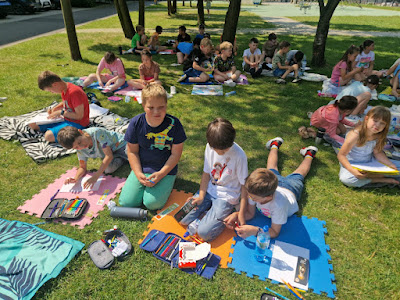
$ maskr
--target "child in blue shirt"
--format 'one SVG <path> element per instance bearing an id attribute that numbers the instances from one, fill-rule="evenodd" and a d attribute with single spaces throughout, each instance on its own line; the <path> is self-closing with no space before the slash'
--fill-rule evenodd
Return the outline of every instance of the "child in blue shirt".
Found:
<path id="1" fill-rule="evenodd" d="M 102 158 L 103 160 L 101 165 L 91 178 L 84 183 L 84 188 L 90 188 L 98 179 L 103 173 L 109 174 L 115 171 L 127 161 L 127 156 L 125 151 L 126 145 L 123 134 L 97 127 L 93 127 L 81 130 L 71 126 L 68 126 L 61 129 L 58 133 L 57 138 L 59 142 L 64 148 L 71 149 L 76 149 L 79 162 L 79 167 L 74 178 L 69 178 L 64 182 L 67 184 L 76 182 L 87 173 L 87 162 L 88 158 Z"/>
<path id="2" fill-rule="evenodd" d="M 167 96 L 166 92 L 162 86 L 155 83 L 149 83 L 142 91 L 142 105 L 145 112 L 132 118 L 124 138 L 127 142 L 127 154 L 132 171 L 126 181 L 120 195 L 119 202 L 120 206 L 139 207 L 143 204 L 150 210 L 154 210 L 162 208 L 165 204 L 172 190 L 178 169 L 177 165 L 181 156 L 186 135 L 179 119 L 166 113 L 167 109 Z"/>

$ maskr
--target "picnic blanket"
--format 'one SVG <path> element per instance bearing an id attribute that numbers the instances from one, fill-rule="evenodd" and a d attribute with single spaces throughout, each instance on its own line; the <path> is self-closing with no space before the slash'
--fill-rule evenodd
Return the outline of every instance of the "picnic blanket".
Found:
<path id="1" fill-rule="evenodd" d="M 116 194 L 120 192 L 127 178 L 121 178 L 109 175 L 103 175 L 103 179 L 98 190 L 94 191 L 75 193 L 70 192 L 64 193 L 59 192 L 55 198 L 61 198 L 72 199 L 78 197 L 87 199 L 88 203 L 88 207 L 81 218 L 75 220 L 57 219 L 53 222 L 59 222 L 63 224 L 68 224 L 72 226 L 76 226 L 81 229 L 92 222 L 94 218 L 98 216 L 99 212 L 103 210 L 106 204 L 112 199 L 116 197 Z M 63 185 L 66 179 L 72 177 L 76 174 L 77 168 L 72 168 L 62 175 L 52 183 L 35 195 L 29 200 L 25 201 L 25 203 L 17 208 L 21 212 L 40 218 L 43 212 L 49 203 L 51 198 Z M 102 204 L 98 203 L 99 199 L 104 195 Z M 94 173 L 90 172 L 87 174 L 91 175 Z"/>
<path id="2" fill-rule="evenodd" d="M 64 236 L 49 232 L 30 224 L 17 221 L 10 221 L 0 218 L 0 299 L 31 299 L 39 288 L 47 281 L 58 276 L 61 271 L 85 245 L 80 242 Z"/>
<path id="3" fill-rule="evenodd" d="M 210 76 L 210 80 L 209 81 L 200 83 L 196 82 L 189 82 L 188 79 L 185 80 L 179 83 L 186 85 L 220 85 L 224 84 L 215 80 L 214 79 L 213 75 L 212 74 L 208 76 Z M 238 83 L 237 81 L 237 85 L 246 85 L 250 84 L 248 82 L 247 76 L 243 74 L 240 75 L 240 80 Z"/>
<path id="4" fill-rule="evenodd" d="M 159 213 L 175 204 L 176 202 L 175 208 L 167 214 L 162 217 L 157 215 L 152 218 L 152 222 L 148 225 L 148 229 L 143 232 L 143 237 L 146 237 L 150 231 L 154 229 L 162 231 L 166 233 L 174 233 L 181 236 L 186 232 L 186 228 L 181 225 L 175 220 L 174 216 L 179 210 L 183 205 L 188 197 L 193 196 L 193 194 L 175 190 L 173 190 L 168 200 L 163 209 L 159 210 L 158 213 Z M 233 236 L 235 236 L 235 232 L 226 228 L 219 237 L 211 242 L 211 252 L 221 257 L 220 266 L 222 268 L 227 268 L 227 264 L 230 260 L 229 254 L 233 251 L 231 247 L 233 240 Z M 139 245 L 143 239 L 142 239 L 138 241 Z"/>
<path id="5" fill-rule="evenodd" d="M 336 286 L 333 282 L 335 278 L 332 265 L 330 264 L 331 258 L 327 251 L 331 250 L 325 242 L 325 235 L 328 230 L 324 227 L 326 223 L 315 218 L 310 219 L 304 216 L 300 217 L 293 215 L 288 220 L 282 227 L 280 235 L 275 240 L 271 240 L 271 246 L 277 240 L 308 249 L 310 252 L 310 259 L 309 288 L 316 294 L 326 293 L 328 297 L 333 298 L 335 297 Z M 239 274 L 244 271 L 248 277 L 258 276 L 259 279 L 264 280 L 268 277 L 270 264 L 256 262 L 254 256 L 256 237 L 253 236 L 246 239 L 238 237 L 234 237 L 235 244 L 232 247 L 234 251 L 231 255 L 232 259 L 232 263 L 228 264 L 228 267 L 232 268 Z M 261 227 L 265 225 L 270 225 L 271 219 L 267 218 L 257 211 L 255 216 L 252 220 L 248 221 L 248 224 Z M 269 249 L 266 254 L 271 259 L 272 253 Z"/>
<path id="6" fill-rule="evenodd" d="M 42 163 L 49 159 L 53 159 L 67 155 L 76 152 L 72 149 L 66 149 L 57 143 L 50 143 L 44 140 L 44 133 L 33 130 L 25 123 L 40 113 L 46 112 L 51 107 L 55 106 L 58 102 L 53 102 L 49 107 L 18 116 L 12 117 L 6 117 L 0 118 L 0 138 L 7 140 L 15 140 L 19 141 L 29 157 L 30 157 L 37 163 Z M 130 120 L 108 111 L 100 110 L 98 105 L 90 104 L 90 109 L 91 113 L 90 118 L 90 123 L 89 127 L 101 127 L 123 133 L 127 127 Z M 110 115 L 121 120 L 118 124 L 112 124 L 108 122 L 109 118 L 105 117 Z M 103 113 L 93 115 L 93 111 L 99 111 Z"/>

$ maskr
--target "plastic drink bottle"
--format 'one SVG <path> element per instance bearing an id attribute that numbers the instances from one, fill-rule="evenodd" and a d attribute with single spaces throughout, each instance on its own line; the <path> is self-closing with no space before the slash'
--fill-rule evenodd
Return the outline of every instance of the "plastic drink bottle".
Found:
<path id="1" fill-rule="evenodd" d="M 256 251 L 255 256 L 256 260 L 260 262 L 264 262 L 266 258 L 265 257 L 265 253 L 267 248 L 269 247 L 270 241 L 269 227 L 266 224 L 262 229 L 260 228 L 257 234 L 256 247 Z"/>
<path id="2" fill-rule="evenodd" d="M 192 236 L 196 234 L 200 223 L 200 219 L 197 218 L 188 225 L 187 230 L 183 236 L 185 238 L 189 236 Z"/>

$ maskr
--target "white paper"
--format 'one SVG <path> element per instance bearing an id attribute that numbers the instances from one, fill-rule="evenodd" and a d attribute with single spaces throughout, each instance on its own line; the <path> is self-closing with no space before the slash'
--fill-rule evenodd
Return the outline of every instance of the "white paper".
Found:
<path id="1" fill-rule="evenodd" d="M 372 161 L 364 163 L 351 163 L 352 167 L 366 171 L 370 172 L 389 173 L 394 173 L 398 170 L 395 170 L 383 164 L 376 160 L 372 160 Z"/>
<path id="2" fill-rule="evenodd" d="M 64 118 L 60 117 L 61 118 L 50 119 L 48 118 L 49 114 L 47 112 L 44 112 L 40 113 L 28 121 L 27 120 L 26 124 L 30 124 L 35 123 L 38 125 L 49 124 L 56 123 L 64 121 Z"/>
<path id="3" fill-rule="evenodd" d="M 101 175 L 96 182 L 92 187 L 88 189 L 83 187 L 83 185 L 88 179 L 92 177 L 93 176 L 87 175 L 86 176 L 82 178 L 77 182 L 76 183 L 64 184 L 61 188 L 59 192 L 62 193 L 71 193 L 69 192 L 75 193 L 79 192 L 96 191 L 98 190 L 103 179 L 105 179 Z"/>
<path id="4" fill-rule="evenodd" d="M 95 104 L 90 104 L 89 107 L 89 118 L 93 118 L 108 113 L 109 109 L 104 108 L 99 106 Z"/>
<path id="5" fill-rule="evenodd" d="M 272 251 L 273 252 L 272 257 L 268 278 L 283 283 L 282 279 L 290 284 L 294 287 L 306 290 L 308 289 L 308 284 L 305 286 L 294 281 L 298 258 L 299 256 L 304 258 L 309 259 L 309 250 L 305 248 L 299 247 L 294 245 L 279 241 L 275 241 Z"/>

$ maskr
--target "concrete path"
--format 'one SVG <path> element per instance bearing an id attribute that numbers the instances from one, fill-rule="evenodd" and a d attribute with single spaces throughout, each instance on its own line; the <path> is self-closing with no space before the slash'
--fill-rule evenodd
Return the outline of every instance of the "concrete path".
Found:
<path id="1" fill-rule="evenodd" d="M 299 6 L 288 3 L 266 3 L 257 7 L 253 6 L 242 6 L 242 9 L 259 15 L 262 19 L 276 26 L 276 29 L 260 30 L 255 30 L 255 32 L 259 32 L 262 34 L 273 32 L 280 34 L 309 35 L 315 35 L 316 27 L 304 24 L 284 16 L 305 16 L 304 12 L 300 10 Z M 351 16 L 363 15 L 378 16 L 400 16 L 400 11 L 362 8 L 349 6 L 339 6 L 335 11 L 334 16 L 348 15 Z M 338 35 L 364 37 L 368 36 L 383 37 L 400 37 L 400 32 L 357 31 L 355 30 L 343 30 L 329 29 L 329 35 Z M 307 10 L 307 16 L 319 16 L 318 5 L 314 3 L 309 10 Z"/>

